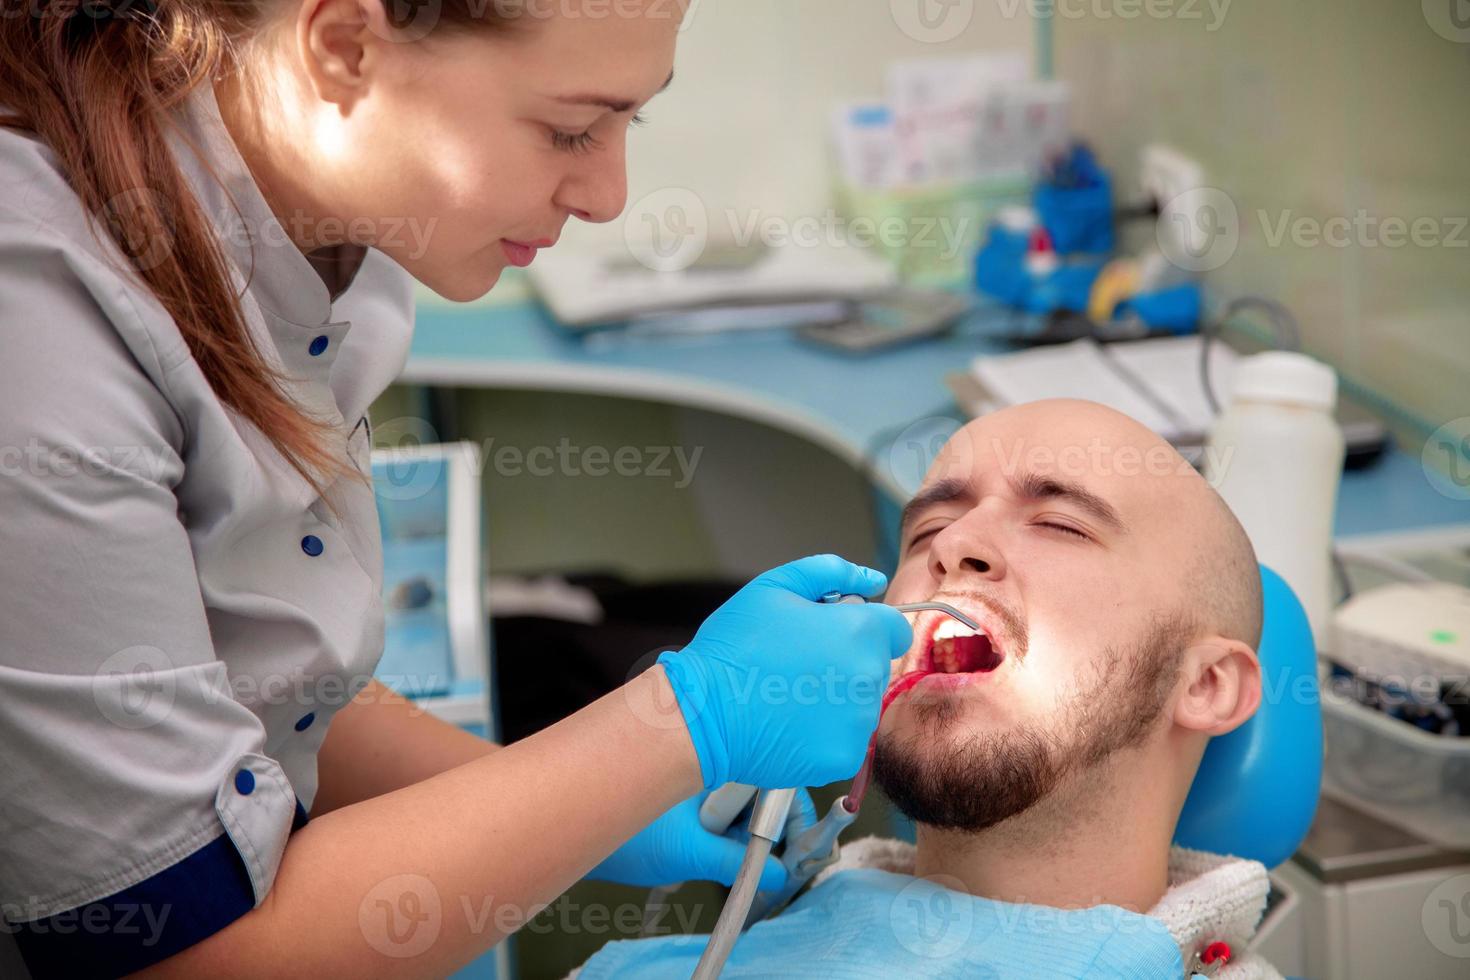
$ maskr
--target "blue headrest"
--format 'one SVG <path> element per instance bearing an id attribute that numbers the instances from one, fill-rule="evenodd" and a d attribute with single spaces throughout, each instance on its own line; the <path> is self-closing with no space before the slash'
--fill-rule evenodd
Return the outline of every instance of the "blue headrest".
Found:
<path id="1" fill-rule="evenodd" d="M 1318 801 L 1323 756 L 1322 731 L 1315 648 L 1308 620 L 1292 589 L 1276 574 L 1262 565 L 1263 599 L 1263 627 L 1258 652 L 1262 675 L 1262 699 L 1256 714 L 1233 732 L 1211 739 L 1176 827 L 1175 841 L 1182 846 L 1258 860 L 1269 868 L 1284 862 L 1298 847 L 1310 827 Z"/>

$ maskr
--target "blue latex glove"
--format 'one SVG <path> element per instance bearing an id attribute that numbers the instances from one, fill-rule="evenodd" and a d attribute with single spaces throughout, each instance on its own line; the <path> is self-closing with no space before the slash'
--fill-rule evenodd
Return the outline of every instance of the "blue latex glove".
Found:
<path id="1" fill-rule="evenodd" d="M 676 805 L 623 845 L 589 873 L 588 878 L 644 887 L 672 884 L 692 880 L 714 880 L 728 886 L 734 884 L 749 837 L 744 813 L 722 836 L 705 830 L 699 820 L 699 810 L 710 791 L 704 791 Z M 814 805 L 806 789 L 796 793 L 781 839 L 789 839 L 817 822 Z M 787 878 L 786 869 L 776 857 L 767 856 L 758 888 L 763 891 L 783 887 Z"/>
<path id="2" fill-rule="evenodd" d="M 733 781 L 768 788 L 819 786 L 853 776 L 863 762 L 869 737 L 876 728 L 892 659 L 907 651 L 913 637 L 910 624 L 899 611 L 881 604 L 825 604 L 815 601 L 828 592 L 872 596 L 887 586 L 884 575 L 829 554 L 801 559 L 768 572 L 751 581 L 704 622 L 687 648 L 659 656 L 696 749 L 705 790 Z"/>

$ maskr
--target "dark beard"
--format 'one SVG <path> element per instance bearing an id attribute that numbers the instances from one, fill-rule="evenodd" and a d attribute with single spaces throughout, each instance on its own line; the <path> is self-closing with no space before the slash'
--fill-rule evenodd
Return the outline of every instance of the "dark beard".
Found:
<path id="1" fill-rule="evenodd" d="M 901 735 L 891 733 L 880 736 L 875 749 L 873 778 L 899 810 L 915 822 L 938 828 L 977 833 L 1024 812 L 1052 793 L 1070 774 L 1095 767 L 1119 751 L 1141 743 L 1155 726 L 1176 680 L 1179 661 L 1196 629 L 1178 617 L 1154 622 L 1145 639 L 1127 656 L 1110 649 L 1079 684 L 1052 725 L 1026 724 L 1007 731 L 978 733 L 949 750 L 937 751 L 961 716 L 962 702 L 951 696 L 925 702 L 920 695 L 909 704 L 914 730 Z"/>

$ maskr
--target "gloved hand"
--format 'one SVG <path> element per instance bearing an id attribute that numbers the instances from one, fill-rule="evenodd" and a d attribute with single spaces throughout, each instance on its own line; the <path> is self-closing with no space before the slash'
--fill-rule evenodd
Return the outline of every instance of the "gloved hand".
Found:
<path id="1" fill-rule="evenodd" d="M 910 624 L 899 611 L 881 604 L 824 604 L 816 601 L 827 592 L 872 596 L 887 585 L 884 575 L 829 554 L 801 559 L 767 572 L 750 582 L 705 621 L 688 647 L 659 656 L 699 757 L 705 790 L 733 781 L 768 788 L 817 786 L 853 776 L 861 765 L 871 733 L 875 730 L 892 660 L 907 650 L 913 636 Z"/>
<path id="2" fill-rule="evenodd" d="M 734 884 L 749 837 L 745 814 L 722 835 L 709 832 L 699 823 L 699 809 L 711 791 L 704 791 L 681 802 L 650 824 L 592 870 L 588 878 L 644 887 L 672 884 L 692 880 L 714 880 L 728 886 Z M 795 795 L 781 839 L 790 839 L 817 822 L 816 810 L 809 794 L 803 789 Z M 788 872 L 777 857 L 767 856 L 758 887 L 762 892 L 784 886 Z"/>

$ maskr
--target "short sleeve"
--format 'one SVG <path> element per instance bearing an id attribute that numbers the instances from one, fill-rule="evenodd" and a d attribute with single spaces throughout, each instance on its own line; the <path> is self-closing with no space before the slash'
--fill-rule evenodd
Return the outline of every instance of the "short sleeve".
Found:
<path id="1" fill-rule="evenodd" d="M 127 973 L 160 960 L 218 930 L 259 903 L 271 885 L 299 806 L 281 767 L 265 754 L 261 720 L 233 697 L 226 666 L 215 656 L 190 544 L 175 495 L 189 431 L 162 387 L 170 362 L 187 355 L 176 345 L 162 351 L 137 287 L 71 243 L 53 240 L 20 222 L 0 219 L 0 707 L 0 908 L 33 977 Z"/>

